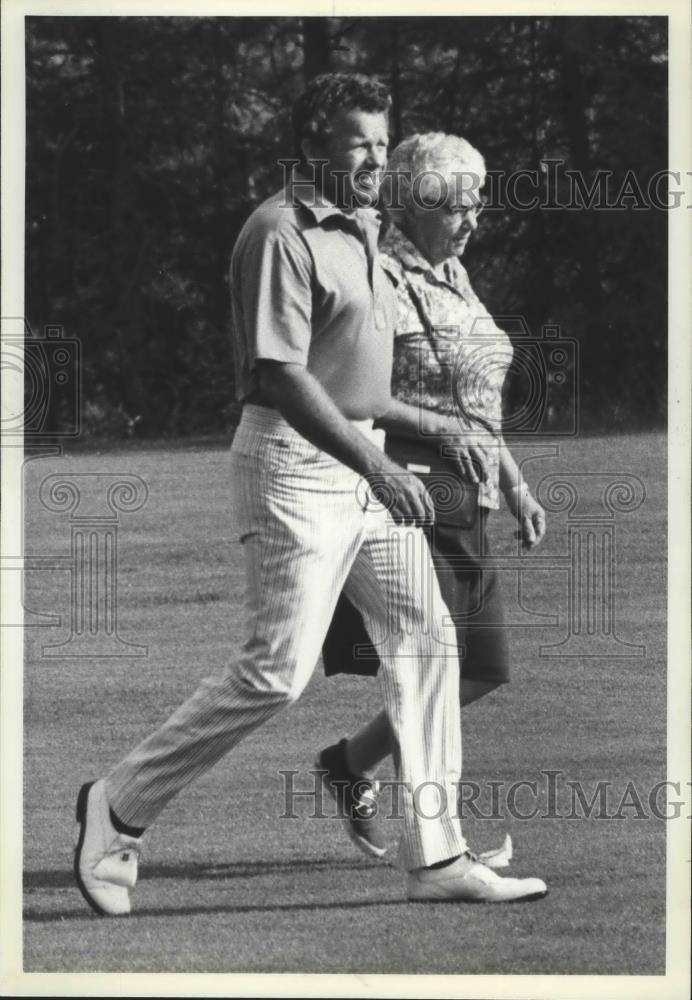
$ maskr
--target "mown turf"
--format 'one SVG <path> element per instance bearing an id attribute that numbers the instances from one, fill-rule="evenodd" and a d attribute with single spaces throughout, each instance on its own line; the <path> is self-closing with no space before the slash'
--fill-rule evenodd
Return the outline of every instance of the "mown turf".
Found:
<path id="1" fill-rule="evenodd" d="M 81 781 L 100 776 L 186 696 L 203 676 L 224 667 L 243 636 L 242 569 L 227 509 L 227 452 L 219 449 L 103 452 L 32 461 L 26 471 L 27 553 L 68 554 L 70 531 L 67 516 L 47 512 L 37 502 L 38 484 L 51 472 L 129 472 L 143 476 L 151 495 L 142 511 L 120 517 L 118 582 L 120 635 L 149 648 L 146 658 L 46 659 L 40 645 L 68 637 L 69 579 L 61 570 L 28 574 L 26 602 L 32 610 L 63 615 L 61 628 L 27 629 L 25 747 L 25 970 L 73 971 L 663 974 L 665 951 L 665 824 L 652 816 L 646 798 L 651 787 L 665 779 L 665 482 L 663 438 L 652 436 L 561 442 L 559 456 L 538 461 L 527 476 L 561 470 L 637 474 L 648 494 L 640 511 L 617 515 L 617 629 L 621 639 L 647 647 L 643 657 L 566 659 L 538 655 L 538 647 L 564 636 L 566 575 L 559 567 L 526 574 L 521 598 L 524 608 L 560 615 L 560 628 L 512 628 L 513 683 L 464 712 L 464 778 L 482 787 L 482 814 L 490 813 L 489 780 L 503 783 L 495 818 L 465 815 L 466 834 L 478 850 L 499 843 L 508 829 L 515 841 L 514 873 L 541 875 L 551 887 L 547 900 L 521 906 L 411 905 L 404 900 L 404 879 L 394 866 L 370 862 L 357 853 L 334 818 L 310 819 L 305 802 L 295 805 L 296 818 L 286 818 L 280 771 L 294 769 L 296 787 L 309 788 L 315 750 L 354 729 L 380 706 L 377 681 L 343 677 L 326 680 L 318 669 L 300 703 L 259 730 L 173 804 L 149 832 L 132 918 L 102 921 L 88 912 L 71 880 L 74 800 Z M 570 781 L 577 782 L 590 799 L 599 781 L 608 783 L 606 811 L 570 819 Z M 566 553 L 566 514 L 553 514 L 543 556 Z M 518 779 L 538 784 L 517 795 L 517 809 L 527 812 L 537 802 L 540 814 L 529 821 L 507 813 L 507 790 Z M 512 523 L 503 513 L 492 526 L 497 552 L 513 552 Z M 558 772 L 559 801 L 549 816 L 545 770 Z M 621 801 L 631 780 L 647 814 Z M 388 819 L 386 829 L 394 846 L 400 824 Z M 502 581 L 510 599 L 517 579 L 509 574 Z"/>

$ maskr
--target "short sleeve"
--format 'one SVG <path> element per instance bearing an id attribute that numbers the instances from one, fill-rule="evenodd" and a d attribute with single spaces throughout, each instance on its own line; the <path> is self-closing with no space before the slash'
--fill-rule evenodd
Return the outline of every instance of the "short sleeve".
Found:
<path id="1" fill-rule="evenodd" d="M 287 226 L 278 230 L 270 231 L 260 229 L 247 240 L 242 248 L 234 278 L 234 297 L 240 307 L 250 368 L 254 367 L 255 362 L 262 359 L 307 365 L 311 338 L 312 296 L 311 292 L 312 266 L 310 254 L 299 233 Z"/>

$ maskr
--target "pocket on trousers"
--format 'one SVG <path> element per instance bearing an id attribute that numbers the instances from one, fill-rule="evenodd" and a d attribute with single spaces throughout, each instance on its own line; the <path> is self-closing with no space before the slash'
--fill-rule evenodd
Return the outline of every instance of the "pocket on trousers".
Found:
<path id="1" fill-rule="evenodd" d="M 266 441 L 264 459 L 267 469 L 274 474 L 281 473 L 293 474 L 302 469 L 313 469 L 333 464 L 335 460 L 305 439 L 297 435 L 277 435 Z"/>

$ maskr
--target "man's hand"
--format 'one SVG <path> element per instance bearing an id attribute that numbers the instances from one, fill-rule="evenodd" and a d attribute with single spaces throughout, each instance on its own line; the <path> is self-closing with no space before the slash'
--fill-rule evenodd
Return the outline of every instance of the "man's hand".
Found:
<path id="1" fill-rule="evenodd" d="M 376 473 L 365 476 L 376 499 L 386 507 L 396 523 L 411 524 L 431 524 L 434 520 L 434 505 L 421 480 L 414 474 L 389 461 L 387 465 Z"/>
<path id="2" fill-rule="evenodd" d="M 520 529 L 515 537 L 521 538 L 524 550 L 530 551 L 540 544 L 546 533 L 546 518 L 545 511 L 532 495 L 527 486 L 524 484 L 507 490 L 505 497 L 509 509 L 519 523 Z"/>

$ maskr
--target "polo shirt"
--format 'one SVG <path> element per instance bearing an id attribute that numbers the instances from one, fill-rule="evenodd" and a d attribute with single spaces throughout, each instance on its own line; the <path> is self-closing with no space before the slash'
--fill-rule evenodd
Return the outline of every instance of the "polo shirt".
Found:
<path id="1" fill-rule="evenodd" d="M 294 176 L 288 185 L 255 209 L 241 231 L 232 254 L 230 270 L 233 337 L 237 396 L 241 402 L 258 394 L 257 360 L 266 360 L 303 365 L 312 373 L 348 419 L 368 419 L 382 415 L 391 403 L 390 387 L 396 302 L 393 290 L 377 258 L 379 216 L 373 209 L 358 209 L 349 216 L 319 194 L 311 183 Z"/>

